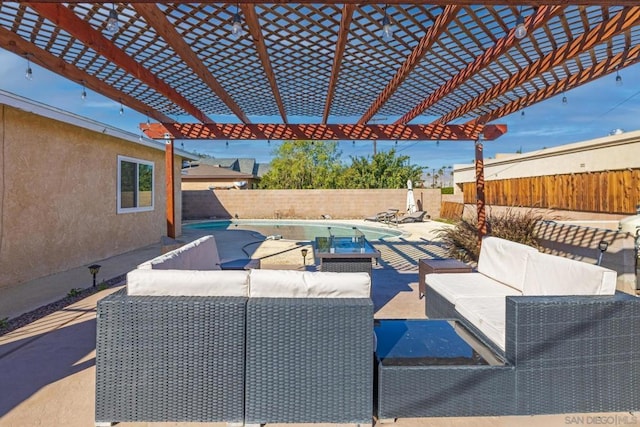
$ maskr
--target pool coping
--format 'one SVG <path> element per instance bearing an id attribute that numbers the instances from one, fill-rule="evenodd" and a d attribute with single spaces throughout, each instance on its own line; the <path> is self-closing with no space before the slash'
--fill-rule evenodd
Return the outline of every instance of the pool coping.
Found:
<path id="1" fill-rule="evenodd" d="M 356 227 L 360 230 L 371 230 L 375 232 L 382 230 L 399 234 L 372 240 L 375 241 L 388 241 L 394 239 L 406 238 L 412 233 L 403 229 L 396 225 L 390 225 L 362 224 L 362 220 L 336 219 L 268 219 L 246 219 L 224 218 L 218 218 L 214 219 L 188 220 L 183 221 L 183 228 L 191 229 L 187 225 L 217 222 L 246 223 L 258 223 L 262 222 L 266 224 L 276 223 L 289 224 L 293 225 L 300 224 L 320 224 L 330 226 Z M 280 240 L 302 240 L 300 239 L 287 239 L 283 238 Z M 307 241 L 313 241 L 312 239 Z"/>

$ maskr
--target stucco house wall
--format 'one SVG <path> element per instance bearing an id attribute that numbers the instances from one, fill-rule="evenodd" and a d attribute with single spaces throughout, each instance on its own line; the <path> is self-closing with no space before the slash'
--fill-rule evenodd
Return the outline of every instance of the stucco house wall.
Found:
<path id="1" fill-rule="evenodd" d="M 152 141 L 136 142 L 137 138 L 123 139 L 116 129 L 105 127 L 101 133 L 75 124 L 73 120 L 82 120 L 75 115 L 70 122 L 50 118 L 63 113 L 55 109 L 51 115 L 41 115 L 30 111 L 48 111 L 42 106 L 7 104 L 6 98 L 0 98 L 0 162 L 2 169 L 0 176 L 0 288 L 94 262 L 160 241 L 161 236 L 166 235 L 165 155 L 164 145 Z M 117 214 L 117 172 L 119 155 L 154 162 L 154 210 L 145 212 Z M 181 233 L 181 212 L 180 171 L 182 156 L 175 155 L 176 232 Z"/>

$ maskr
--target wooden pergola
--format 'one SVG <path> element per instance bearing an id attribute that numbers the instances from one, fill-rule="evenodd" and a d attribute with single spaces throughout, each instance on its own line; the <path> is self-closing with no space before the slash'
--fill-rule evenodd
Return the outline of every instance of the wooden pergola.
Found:
<path id="1" fill-rule="evenodd" d="M 470 1 L 334 1 L 240 0 L 232 3 L 160 2 L 133 1 L 124 3 L 49 0 L 45 2 L 0 2 L 0 46 L 151 118 L 157 123 L 140 125 L 151 138 L 167 139 L 167 172 L 173 171 L 173 139 L 277 140 L 282 139 L 476 141 L 479 234 L 486 233 L 483 192 L 482 142 L 503 135 L 507 127 L 493 123 L 504 116 L 634 64 L 640 59 L 640 6 L 637 1 L 558 0 L 514 2 L 510 0 Z M 169 236 L 173 228 L 173 189 L 167 188 Z M 391 37 L 383 37 L 384 23 L 390 24 Z M 242 30 L 234 35 L 231 30 L 235 21 Z M 108 26 L 109 18 L 116 17 L 117 27 Z M 384 124 L 378 123 L 380 116 L 389 118 Z"/>

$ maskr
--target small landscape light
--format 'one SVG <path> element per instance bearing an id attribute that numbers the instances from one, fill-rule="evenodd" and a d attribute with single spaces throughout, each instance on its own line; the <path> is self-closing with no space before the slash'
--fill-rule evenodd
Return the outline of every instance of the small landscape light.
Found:
<path id="1" fill-rule="evenodd" d="M 302 250 L 301 248 L 301 253 L 303 257 L 303 265 L 307 266 L 306 265 L 306 257 L 308 253 L 308 249 L 307 248 L 303 248 Z"/>
<path id="2" fill-rule="evenodd" d="M 89 271 L 93 278 L 93 287 L 96 287 L 96 276 L 98 273 L 101 267 L 102 266 L 97 264 L 93 264 L 88 267 L 89 269 Z"/>
<path id="3" fill-rule="evenodd" d="M 608 249 L 609 243 L 603 240 L 599 242 L 598 247 L 599 251 L 600 251 L 597 262 L 597 265 L 601 265 L 602 258 L 604 253 Z"/>

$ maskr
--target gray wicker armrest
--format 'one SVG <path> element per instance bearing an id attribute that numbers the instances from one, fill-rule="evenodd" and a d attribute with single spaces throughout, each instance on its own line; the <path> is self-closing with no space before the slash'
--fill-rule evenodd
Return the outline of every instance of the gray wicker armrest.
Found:
<path id="1" fill-rule="evenodd" d="M 250 298 L 247 307 L 247 357 L 245 421 L 251 424 L 280 423 L 371 423 L 373 394 L 373 305 L 370 299 L 286 298 Z"/>
<path id="2" fill-rule="evenodd" d="M 627 411 L 640 409 L 640 395 L 637 391 L 640 384 L 640 331 L 637 326 L 640 321 L 640 300 L 630 295 L 619 293 L 613 296 L 507 297 L 506 318 L 506 358 L 516 366 L 518 412 L 522 414 Z"/>
<path id="3" fill-rule="evenodd" d="M 133 421 L 215 421 L 242 422 L 244 413 L 244 357 L 246 297 L 198 297 L 130 296 L 121 291 L 98 302 L 96 357 L 96 422 Z"/>

